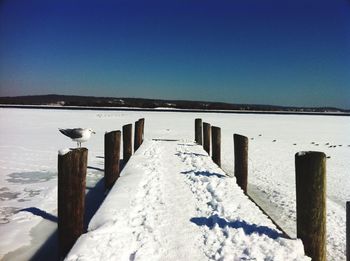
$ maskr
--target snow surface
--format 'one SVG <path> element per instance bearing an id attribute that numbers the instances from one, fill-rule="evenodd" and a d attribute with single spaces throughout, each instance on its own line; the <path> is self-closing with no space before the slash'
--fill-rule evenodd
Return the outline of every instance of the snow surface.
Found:
<path id="1" fill-rule="evenodd" d="M 237 186 L 235 178 L 227 177 L 223 171 L 217 166 L 205 152 L 202 147 L 191 143 L 167 141 L 146 141 L 126 166 L 116 184 L 90 223 L 89 232 L 80 237 L 78 241 L 66 259 L 67 261 L 80 260 L 239 260 L 311 260 L 305 257 L 301 240 L 288 240 L 282 235 L 265 215 L 246 197 L 241 189 Z"/>
<path id="2" fill-rule="evenodd" d="M 58 152 L 58 154 L 62 156 L 70 152 L 71 151 L 70 148 L 63 148 L 65 149 L 60 149 Z"/>
<path id="3" fill-rule="evenodd" d="M 32 230 L 43 220 L 47 220 L 47 213 L 56 217 L 57 177 L 57 151 L 61 148 L 75 147 L 77 145 L 58 132 L 57 128 L 92 127 L 97 133 L 85 145 L 89 150 L 89 166 L 87 180 L 88 184 L 94 184 L 102 178 L 104 143 L 104 132 L 119 129 L 125 124 L 132 123 L 141 118 L 145 118 L 145 138 L 182 139 L 193 142 L 194 134 L 194 119 L 198 118 L 222 128 L 222 167 L 226 173 L 233 175 L 234 162 L 233 157 L 233 133 L 243 134 L 249 137 L 249 179 L 248 192 L 277 222 L 291 236 L 295 236 L 295 185 L 294 154 L 300 151 L 324 151 L 328 157 L 327 164 L 327 260 L 345 260 L 345 202 L 350 199 L 350 181 L 349 177 L 350 163 L 350 117 L 340 116 L 280 115 L 164 112 L 120 111 L 82 111 L 0 108 L 0 117 L 0 257 L 7 261 L 5 254 L 25 246 L 32 246 L 34 241 Z M 57 224 L 53 221 L 49 221 L 54 228 Z"/>

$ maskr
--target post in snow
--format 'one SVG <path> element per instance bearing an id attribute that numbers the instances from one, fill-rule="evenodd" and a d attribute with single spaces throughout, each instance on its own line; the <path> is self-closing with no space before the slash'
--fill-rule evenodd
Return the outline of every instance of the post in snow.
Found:
<path id="1" fill-rule="evenodd" d="M 119 177 L 120 171 L 120 149 L 121 133 L 118 129 L 118 131 L 114 131 L 106 133 L 105 134 L 105 149 L 104 147 L 105 156 L 104 154 L 105 160 L 104 159 L 105 166 L 105 170 L 104 174 L 105 182 L 105 189 L 107 190 L 111 189 L 115 182 Z"/>
<path id="2" fill-rule="evenodd" d="M 307 152 L 300 152 L 295 154 L 296 186 L 296 199 L 297 221 L 297 237 L 303 241 L 305 252 L 305 254 L 312 258 L 313 261 L 326 261 L 326 155 L 322 152 L 315 152 L 309 151 Z"/>
<path id="3" fill-rule="evenodd" d="M 144 128 L 145 120 L 146 119 L 142 118 L 138 120 L 140 121 L 140 123 L 141 127 L 140 125 L 141 131 L 139 135 L 140 135 L 140 146 L 143 142 L 144 138 Z"/>
<path id="4" fill-rule="evenodd" d="M 123 143 L 123 163 L 124 167 L 125 165 L 128 161 L 130 158 L 132 154 L 132 124 L 127 124 L 122 127 Z"/>
<path id="5" fill-rule="evenodd" d="M 134 140 L 134 152 L 139 148 L 141 144 L 142 134 L 142 122 L 139 120 L 135 122 Z"/>
<path id="6" fill-rule="evenodd" d="M 234 164 L 235 164 L 234 169 L 234 173 L 237 180 L 237 184 L 241 187 L 243 191 L 247 194 L 248 176 L 248 138 L 245 136 L 237 134 L 234 134 L 234 159 L 235 157 Z"/>
<path id="7" fill-rule="evenodd" d="M 65 257 L 81 234 L 83 233 L 84 222 L 85 202 L 86 175 L 87 171 L 87 164 L 88 150 L 85 148 L 75 148 L 66 153 L 59 153 L 58 158 L 58 225 L 59 253 L 60 259 Z"/>
<path id="8" fill-rule="evenodd" d="M 212 137 L 212 158 L 215 164 L 216 163 L 220 168 L 221 166 L 221 130 L 219 127 L 213 126 L 211 131 Z"/>
<path id="9" fill-rule="evenodd" d="M 210 155 L 210 147 L 211 131 L 211 125 L 209 123 L 203 122 L 203 147 L 206 152 Z"/>
<path id="10" fill-rule="evenodd" d="M 200 145 L 202 145 L 202 119 L 198 118 L 196 119 L 195 120 L 195 142 Z"/>
<path id="11" fill-rule="evenodd" d="M 350 261 L 350 201 L 347 201 L 346 204 L 346 253 L 347 261 Z"/>

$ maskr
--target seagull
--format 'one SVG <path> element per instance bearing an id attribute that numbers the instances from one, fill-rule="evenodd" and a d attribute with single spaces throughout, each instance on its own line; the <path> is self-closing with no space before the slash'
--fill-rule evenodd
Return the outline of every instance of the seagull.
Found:
<path id="1" fill-rule="evenodd" d="M 72 129 L 59 129 L 60 132 L 66 136 L 67 136 L 77 143 L 77 147 L 81 147 L 81 143 L 84 142 L 85 142 L 90 139 L 91 135 L 96 133 L 90 128 L 74 128 Z"/>

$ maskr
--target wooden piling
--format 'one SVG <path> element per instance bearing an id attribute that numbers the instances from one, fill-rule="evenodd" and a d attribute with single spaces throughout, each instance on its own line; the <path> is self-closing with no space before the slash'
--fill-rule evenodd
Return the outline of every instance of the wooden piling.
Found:
<path id="1" fill-rule="evenodd" d="M 123 164 L 125 165 L 127 163 L 130 158 L 132 154 L 132 124 L 127 124 L 122 127 L 123 143 Z"/>
<path id="2" fill-rule="evenodd" d="M 313 259 L 313 261 L 322 261 L 326 260 L 326 155 L 321 152 L 300 152 L 295 155 L 296 185 L 296 198 L 297 220 L 297 237 L 301 239 L 304 245 L 305 254 Z"/>
<path id="3" fill-rule="evenodd" d="M 234 170 L 235 176 L 237 180 L 237 184 L 241 187 L 245 194 L 246 192 L 247 194 L 248 174 L 248 138 L 244 136 L 238 134 L 234 134 L 234 153 L 235 163 Z"/>
<path id="4" fill-rule="evenodd" d="M 209 123 L 203 122 L 203 147 L 206 152 L 210 155 L 210 146 L 211 130 L 211 125 Z"/>
<path id="5" fill-rule="evenodd" d="M 196 119 L 195 120 L 195 142 L 200 145 L 202 145 L 202 119 L 198 118 Z"/>
<path id="6" fill-rule="evenodd" d="M 215 164 L 216 163 L 220 168 L 221 166 L 221 129 L 218 127 L 213 126 L 211 131 L 212 137 L 212 158 Z"/>
<path id="7" fill-rule="evenodd" d="M 346 202 L 346 253 L 347 261 L 350 261 L 350 201 Z"/>
<path id="8" fill-rule="evenodd" d="M 105 189 L 107 190 L 111 189 L 115 182 L 119 177 L 120 171 L 119 167 L 120 161 L 120 149 L 121 133 L 118 129 L 118 131 L 114 131 L 106 133 L 105 134 L 105 146 L 104 150 L 105 154 L 105 162 L 104 160 L 105 166 L 104 176 L 105 180 Z"/>
<path id="9" fill-rule="evenodd" d="M 134 140 L 134 152 L 139 148 L 141 144 L 142 134 L 142 122 L 139 120 L 135 122 Z"/>
<path id="10" fill-rule="evenodd" d="M 78 149 L 73 149 L 63 155 L 59 154 L 58 157 L 58 218 L 59 258 L 61 259 L 65 257 L 76 241 L 83 232 L 84 221 L 85 203 L 86 174 L 87 170 L 87 164 L 88 150 L 85 148 L 76 148 Z"/>
<path id="11" fill-rule="evenodd" d="M 140 137 L 140 146 L 143 142 L 144 138 L 144 128 L 145 120 L 146 119 L 142 118 L 138 120 L 140 121 L 140 123 L 141 127 L 140 125 L 141 130 Z"/>

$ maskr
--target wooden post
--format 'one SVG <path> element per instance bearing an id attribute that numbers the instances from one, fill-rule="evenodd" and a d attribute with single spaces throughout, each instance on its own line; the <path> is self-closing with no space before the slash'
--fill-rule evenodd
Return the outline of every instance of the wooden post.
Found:
<path id="1" fill-rule="evenodd" d="M 205 151 L 210 155 L 210 146 L 211 130 L 211 125 L 209 123 L 203 122 L 203 146 Z"/>
<path id="2" fill-rule="evenodd" d="M 134 139 L 134 152 L 139 148 L 141 144 L 142 130 L 142 122 L 139 120 L 135 122 L 135 126 Z"/>
<path id="3" fill-rule="evenodd" d="M 247 194 L 248 176 L 248 138 L 244 136 L 238 134 L 234 134 L 234 145 L 235 165 L 234 170 L 235 176 L 237 180 L 237 184 L 241 187 L 243 191 Z"/>
<path id="4" fill-rule="evenodd" d="M 347 261 L 350 261 L 350 201 L 346 202 L 346 253 Z"/>
<path id="5" fill-rule="evenodd" d="M 218 127 L 213 126 L 211 131 L 212 133 L 212 158 L 215 163 L 220 167 L 221 167 L 221 129 Z"/>
<path id="6" fill-rule="evenodd" d="M 141 128 L 140 135 L 140 146 L 143 142 L 144 138 L 144 126 L 145 120 L 146 119 L 143 118 L 139 119 L 141 127 L 139 128 Z"/>
<path id="7" fill-rule="evenodd" d="M 85 148 L 76 148 L 78 149 L 73 149 L 63 155 L 59 154 L 58 157 L 58 221 L 59 253 L 60 259 L 65 257 L 76 241 L 83 232 L 84 219 L 85 203 L 86 174 L 87 170 L 87 162 L 88 150 Z"/>
<path id="8" fill-rule="evenodd" d="M 121 133 L 118 129 L 118 131 L 114 131 L 106 133 L 105 136 L 105 162 L 104 160 L 105 166 L 104 176 L 105 180 L 105 189 L 107 190 L 111 189 L 115 182 L 119 177 L 120 171 L 119 167 L 120 161 L 120 147 Z"/>
<path id="9" fill-rule="evenodd" d="M 296 186 L 296 199 L 297 221 L 297 237 L 301 239 L 304 245 L 305 253 L 307 256 L 311 257 L 313 261 L 322 261 L 326 260 L 326 155 L 321 152 L 300 152 L 295 154 Z"/>
<path id="10" fill-rule="evenodd" d="M 128 125 L 124 125 L 122 129 L 123 135 L 123 159 L 124 165 L 127 163 L 130 158 L 132 154 L 132 124 L 126 124 Z"/>
<path id="11" fill-rule="evenodd" d="M 200 145 L 202 145 L 202 119 L 198 118 L 196 119 L 195 120 L 195 142 Z"/>

